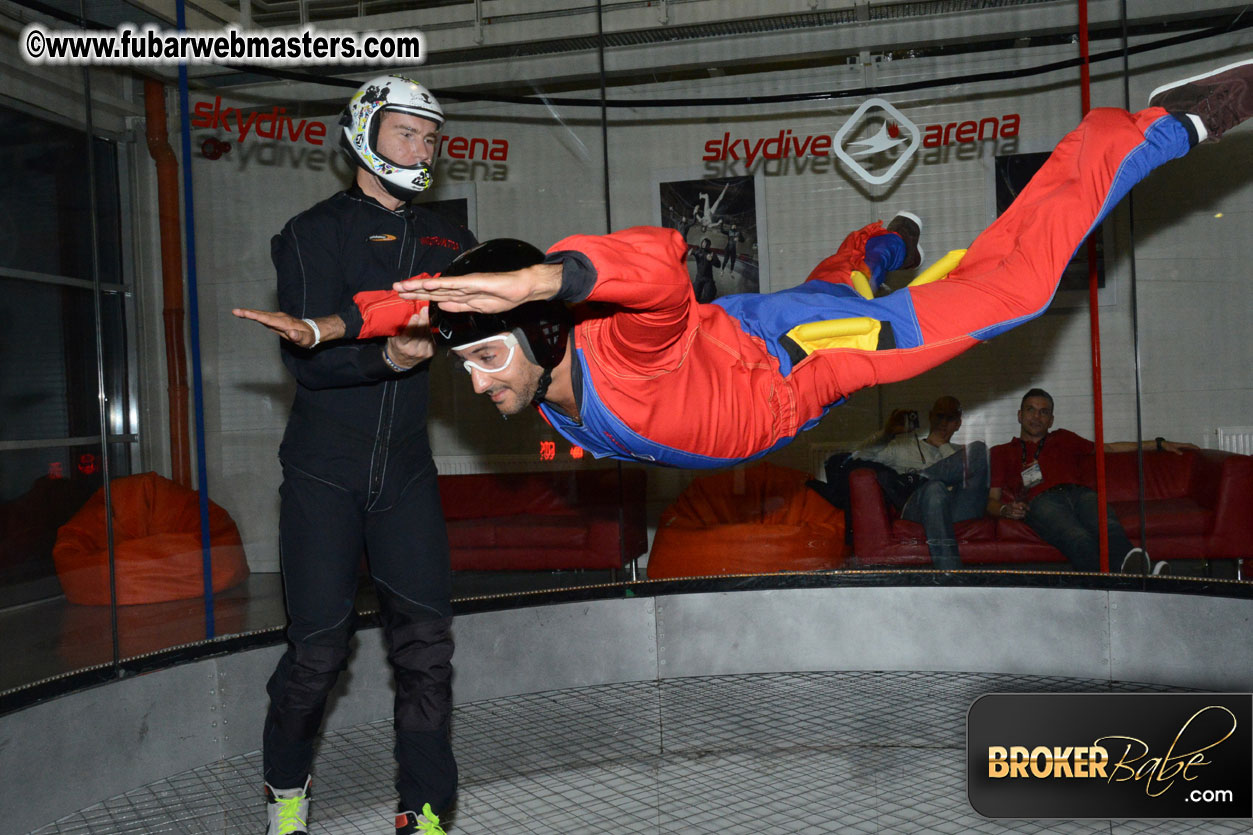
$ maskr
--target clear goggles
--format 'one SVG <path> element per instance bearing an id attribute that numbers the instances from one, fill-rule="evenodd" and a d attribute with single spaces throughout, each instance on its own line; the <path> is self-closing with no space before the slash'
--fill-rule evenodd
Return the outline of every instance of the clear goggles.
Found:
<path id="1" fill-rule="evenodd" d="M 519 342 L 514 333 L 502 333 L 458 346 L 455 350 L 467 373 L 477 370 L 486 373 L 494 373 L 502 371 L 509 366 Z"/>

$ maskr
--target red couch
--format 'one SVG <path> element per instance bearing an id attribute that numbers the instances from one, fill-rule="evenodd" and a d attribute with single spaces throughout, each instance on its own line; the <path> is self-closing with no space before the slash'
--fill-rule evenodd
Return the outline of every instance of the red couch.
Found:
<path id="1" fill-rule="evenodd" d="M 0 506 L 0 608 L 55 595 L 59 590 L 52 553 L 58 530 L 81 508 L 96 488 L 90 480 L 79 478 L 70 479 L 44 476 L 35 480 L 28 492 Z"/>
<path id="2" fill-rule="evenodd" d="M 1253 570 L 1253 457 L 1203 449 L 1182 454 L 1150 452 L 1144 453 L 1147 549 L 1154 560 L 1231 559 L 1243 560 L 1243 571 Z M 872 470 L 862 469 L 849 473 L 849 494 L 853 532 L 854 564 L 865 566 L 924 566 L 931 565 L 922 525 L 900 519 L 888 506 Z M 956 533 L 964 565 L 1065 562 L 1060 552 L 1043 542 L 1021 521 L 986 517 L 956 524 Z M 1136 453 L 1106 454 L 1107 498 L 1134 544 L 1140 544 Z"/>
<path id="3" fill-rule="evenodd" d="M 439 486 L 448 531 L 453 570 L 529 570 L 620 569 L 647 551 L 645 508 L 646 477 L 643 468 L 558 470 L 530 473 L 440 475 Z"/>

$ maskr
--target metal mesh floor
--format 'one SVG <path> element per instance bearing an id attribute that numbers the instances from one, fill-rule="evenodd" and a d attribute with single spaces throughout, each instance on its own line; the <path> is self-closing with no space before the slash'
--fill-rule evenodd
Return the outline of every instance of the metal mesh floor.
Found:
<path id="1" fill-rule="evenodd" d="M 449 833 L 508 835 L 512 833 L 690 833 L 694 834 L 831 833 L 1253 833 L 1250 821 L 985 820 L 965 800 L 965 712 L 979 695 L 996 692 L 1156 691 L 1166 688 L 1059 678 L 973 674 L 843 672 L 725 676 L 610 685 L 491 700 L 457 708 L 453 738 L 461 771 L 460 799 Z M 84 810 L 36 831 L 40 834 L 259 833 L 265 829 L 258 752 L 176 775 Z M 326 735 L 315 763 L 311 832 L 329 835 L 390 834 L 394 800 L 390 719 Z"/>

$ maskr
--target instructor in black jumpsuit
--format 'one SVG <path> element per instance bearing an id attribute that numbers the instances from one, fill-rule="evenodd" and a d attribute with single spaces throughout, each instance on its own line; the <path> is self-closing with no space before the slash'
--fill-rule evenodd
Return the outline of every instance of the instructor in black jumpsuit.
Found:
<path id="1" fill-rule="evenodd" d="M 354 623 L 354 600 L 363 553 L 380 602 L 383 625 L 396 680 L 395 724 L 400 800 L 397 833 L 440 831 L 437 818 L 453 803 L 458 777 L 449 737 L 452 654 L 449 553 L 426 426 L 428 401 L 427 361 L 434 350 L 424 318 L 414 317 L 406 333 L 384 340 L 352 342 L 361 322 L 352 298 L 359 292 L 390 289 L 394 281 L 424 272 L 436 273 L 475 242 L 470 233 L 407 201 L 427 186 L 443 113 L 426 88 L 403 77 L 385 76 L 369 81 L 354 95 L 342 119 L 344 148 L 358 165 L 355 185 L 291 219 L 271 244 L 281 310 L 305 320 L 339 311 L 347 323 L 347 339 L 306 349 L 282 342 L 283 361 L 298 383 L 281 449 L 280 556 L 289 621 L 289 646 L 268 683 L 270 705 L 265 724 L 263 750 L 270 835 L 306 831 L 311 762 L 328 695 L 345 664 Z"/>

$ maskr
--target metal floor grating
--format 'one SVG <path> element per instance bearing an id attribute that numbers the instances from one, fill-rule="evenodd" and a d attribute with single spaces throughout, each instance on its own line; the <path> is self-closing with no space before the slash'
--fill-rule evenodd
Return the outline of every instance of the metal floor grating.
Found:
<path id="1" fill-rule="evenodd" d="M 454 718 L 454 741 L 461 772 L 460 800 L 449 835 L 690 833 L 694 835 L 755 835 L 762 833 L 1139 833 L 1218 835 L 1253 832 L 1252 821 L 985 820 L 965 800 L 965 712 L 979 695 L 997 692 L 1165 692 L 1167 688 L 1053 677 L 901 672 L 838 672 L 723 676 L 608 685 L 490 700 L 458 707 Z M 154 833 L 255 834 L 265 829 L 258 752 L 182 773 L 94 806 L 37 830 L 37 835 L 150 835 Z M 392 832 L 393 786 L 391 719 L 327 734 L 315 762 L 312 835 L 381 835 Z"/>

